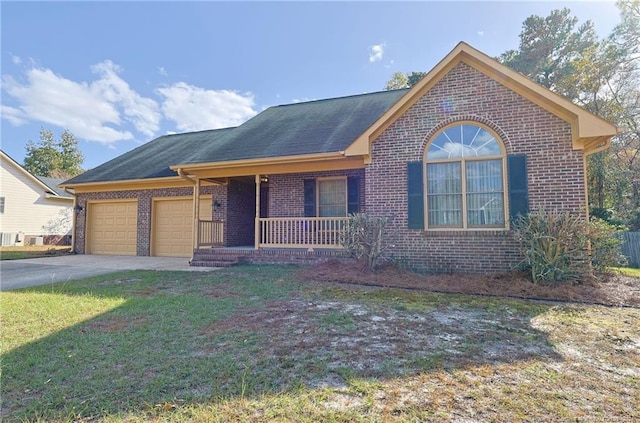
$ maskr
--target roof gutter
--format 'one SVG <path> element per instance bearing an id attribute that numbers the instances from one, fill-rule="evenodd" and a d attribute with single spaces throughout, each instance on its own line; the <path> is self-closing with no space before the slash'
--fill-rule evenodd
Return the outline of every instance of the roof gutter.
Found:
<path id="1" fill-rule="evenodd" d="M 327 160 L 345 157 L 345 151 L 339 151 L 337 152 L 308 154 L 304 155 L 298 155 L 274 157 L 253 159 L 212 162 L 188 164 L 181 164 L 170 166 L 171 170 L 177 171 L 180 176 L 183 176 L 180 172 L 214 168 L 231 168 L 255 165 L 281 164 L 306 162 Z"/>
<path id="2" fill-rule="evenodd" d="M 606 138 L 604 142 L 596 147 L 584 151 L 585 158 L 586 157 L 588 157 L 606 150 L 610 147 L 611 143 L 611 138 Z"/>
<path id="3" fill-rule="evenodd" d="M 180 177 L 184 179 L 194 185 L 196 185 L 196 181 L 192 178 L 184 174 L 183 170 L 180 166 L 179 168 L 175 169 Z M 174 170 L 173 168 L 172 170 Z"/>

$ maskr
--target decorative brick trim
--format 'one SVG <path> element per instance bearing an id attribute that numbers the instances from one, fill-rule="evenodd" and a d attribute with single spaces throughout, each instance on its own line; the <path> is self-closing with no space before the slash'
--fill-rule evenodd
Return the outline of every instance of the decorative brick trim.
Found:
<path id="1" fill-rule="evenodd" d="M 423 143 L 422 156 L 424 157 L 426 153 L 426 147 L 436 134 L 444 128 L 459 122 L 460 123 L 466 122 L 473 123 L 473 122 L 481 124 L 493 130 L 499 137 L 506 149 L 506 154 L 510 154 L 512 150 L 511 142 L 508 136 L 496 122 L 486 117 L 474 114 L 468 114 L 464 115 L 458 115 L 449 117 L 439 123 L 426 134 L 424 145 Z"/>

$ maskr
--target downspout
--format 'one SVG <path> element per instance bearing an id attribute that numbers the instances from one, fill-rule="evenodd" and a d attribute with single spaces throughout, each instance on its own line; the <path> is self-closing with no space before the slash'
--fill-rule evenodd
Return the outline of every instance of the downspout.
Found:
<path id="1" fill-rule="evenodd" d="M 193 196 L 192 219 L 193 223 L 192 236 L 192 252 L 191 257 L 189 260 L 189 265 L 194 259 L 194 244 L 197 238 L 198 225 L 197 218 L 197 211 L 196 207 L 198 207 L 197 203 L 197 197 L 199 197 L 199 184 L 193 179 L 188 176 L 183 172 L 182 167 L 177 169 L 178 176 L 184 179 L 190 183 L 194 186 L 193 191 Z"/>
<path id="2" fill-rule="evenodd" d="M 76 213 L 77 199 L 75 193 L 70 191 L 67 187 L 63 187 L 63 190 L 68 194 L 72 195 L 73 196 L 73 200 L 72 217 L 73 215 L 72 224 L 72 237 L 71 242 L 72 240 L 71 246 L 72 252 L 75 253 L 75 249 L 76 229 L 76 217 L 77 219 Z"/>

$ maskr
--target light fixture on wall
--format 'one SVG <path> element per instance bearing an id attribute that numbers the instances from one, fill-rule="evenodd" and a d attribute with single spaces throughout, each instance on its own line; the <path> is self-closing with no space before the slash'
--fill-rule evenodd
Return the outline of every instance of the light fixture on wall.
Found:
<path id="1" fill-rule="evenodd" d="M 267 183 L 269 182 L 269 178 L 266 176 L 261 176 L 260 178 L 260 182 L 263 183 Z"/>
<path id="2" fill-rule="evenodd" d="M 74 210 L 77 212 L 82 212 L 84 210 L 83 206 L 82 206 L 78 204 L 78 206 L 77 204 L 74 208 Z"/>
<path id="3" fill-rule="evenodd" d="M 221 203 L 216 200 L 215 202 L 214 200 L 213 206 L 214 210 L 218 210 L 221 206 Z"/>

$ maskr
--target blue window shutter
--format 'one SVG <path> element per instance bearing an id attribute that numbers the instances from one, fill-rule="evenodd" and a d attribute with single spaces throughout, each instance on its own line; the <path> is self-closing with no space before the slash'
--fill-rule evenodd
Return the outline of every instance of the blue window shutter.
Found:
<path id="1" fill-rule="evenodd" d="M 512 221 L 519 214 L 525 215 L 529 213 L 528 185 L 527 174 L 527 159 L 525 154 L 518 154 L 516 155 L 507 155 L 507 161 L 509 196 L 509 216 Z"/>
<path id="2" fill-rule="evenodd" d="M 347 213 L 352 214 L 358 213 L 360 209 L 360 178 L 357 176 L 347 177 Z"/>
<path id="3" fill-rule="evenodd" d="M 424 199 L 423 176 L 423 162 L 409 162 L 407 165 L 407 177 L 408 199 L 408 228 L 413 229 L 424 229 Z"/>
<path id="4" fill-rule="evenodd" d="M 316 204 L 315 197 L 316 179 L 304 179 L 304 217 L 316 217 Z"/>

